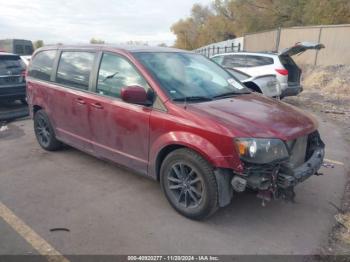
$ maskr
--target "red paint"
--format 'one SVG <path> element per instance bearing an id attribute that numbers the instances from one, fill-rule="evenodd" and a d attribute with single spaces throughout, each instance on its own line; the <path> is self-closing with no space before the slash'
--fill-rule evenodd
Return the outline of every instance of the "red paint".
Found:
<path id="1" fill-rule="evenodd" d="M 289 71 L 288 73 L 288 70 L 284 69 L 275 69 L 276 72 L 280 74 L 285 76 L 288 75 Z"/>
<path id="2" fill-rule="evenodd" d="M 126 102 L 130 103 L 139 104 L 145 104 L 147 101 L 147 94 L 144 88 L 143 87 L 135 86 L 128 86 L 130 87 L 126 87 L 122 88 L 121 93 L 121 99 Z"/>
<path id="3" fill-rule="evenodd" d="M 228 168 L 238 172 L 243 171 L 243 166 L 236 151 L 233 141 L 235 137 L 246 137 L 279 138 L 286 141 L 313 132 L 317 127 L 317 123 L 311 116 L 292 106 L 257 94 L 242 95 L 231 98 L 191 104 L 175 103 L 169 99 L 157 83 L 141 64 L 133 57 L 131 52 L 111 47 L 103 47 L 105 51 L 117 53 L 129 59 L 142 74 L 164 105 L 167 111 L 162 111 L 151 107 L 129 103 L 122 100 L 74 89 L 69 89 L 54 83 L 42 82 L 29 77 L 27 81 L 28 100 L 31 110 L 35 106 L 39 106 L 46 111 L 55 129 L 57 137 L 64 142 L 96 156 L 127 166 L 152 177 L 157 178 L 156 161 L 159 153 L 167 146 L 176 145 L 184 146 L 192 149 L 199 153 L 215 167 Z M 144 95 L 136 87 L 129 91 L 122 91 L 122 98 L 145 99 Z"/>

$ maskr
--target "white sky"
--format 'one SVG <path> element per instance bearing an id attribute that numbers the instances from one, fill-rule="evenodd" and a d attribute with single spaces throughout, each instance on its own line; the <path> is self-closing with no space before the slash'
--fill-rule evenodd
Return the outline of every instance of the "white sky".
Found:
<path id="1" fill-rule="evenodd" d="M 34 40 L 43 39 L 45 44 L 66 43 L 88 43 L 92 37 L 103 39 L 108 43 L 124 43 L 127 41 L 143 41 L 153 45 L 164 42 L 168 44 L 173 44 L 175 37 L 170 30 L 171 25 L 181 18 L 189 16 L 191 8 L 194 3 L 207 4 L 211 4 L 212 0 L 106 0 L 0 0 L 0 39 L 9 38 L 16 38 Z"/>

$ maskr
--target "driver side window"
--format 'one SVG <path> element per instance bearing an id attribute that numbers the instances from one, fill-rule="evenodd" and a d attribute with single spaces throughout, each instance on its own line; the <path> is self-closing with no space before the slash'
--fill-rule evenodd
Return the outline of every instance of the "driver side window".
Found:
<path id="1" fill-rule="evenodd" d="M 97 83 L 96 92 L 100 94 L 113 97 L 120 98 L 120 93 L 122 88 L 128 86 L 137 85 L 143 87 L 147 90 L 149 87 L 145 80 L 128 61 L 120 56 L 108 53 L 104 53 L 102 59 L 98 75 L 98 79 Z"/>

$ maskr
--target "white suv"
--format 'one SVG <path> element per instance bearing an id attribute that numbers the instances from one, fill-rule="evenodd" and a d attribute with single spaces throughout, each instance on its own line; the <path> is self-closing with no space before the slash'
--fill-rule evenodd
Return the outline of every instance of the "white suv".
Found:
<path id="1" fill-rule="evenodd" d="M 303 89 L 300 82 L 301 76 L 301 70 L 290 56 L 301 53 L 309 49 L 318 49 L 324 48 L 324 45 L 316 43 L 302 42 L 292 47 L 285 49 L 278 53 L 258 52 L 260 53 L 250 52 L 243 52 L 218 54 L 210 58 L 225 68 L 232 69 L 237 69 L 252 76 L 269 75 L 276 75 L 277 80 L 280 84 L 281 90 L 281 98 L 288 96 L 298 95 Z"/>

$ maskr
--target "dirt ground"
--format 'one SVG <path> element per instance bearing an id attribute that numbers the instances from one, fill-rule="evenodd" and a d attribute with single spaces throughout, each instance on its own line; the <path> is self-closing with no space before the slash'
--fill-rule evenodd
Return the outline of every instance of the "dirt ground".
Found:
<path id="1" fill-rule="evenodd" d="M 304 90 L 298 97 L 288 97 L 284 101 L 304 109 L 310 110 L 326 119 L 342 127 L 343 134 L 346 142 L 350 144 L 350 66 L 338 65 L 339 66 L 317 67 L 311 66 L 303 68 L 303 79 L 302 79 Z M 329 238 L 328 246 L 323 247 L 326 254 L 350 255 L 350 173 L 349 173 L 341 208 L 339 207 L 339 212 L 335 217 L 335 224 Z M 348 160 L 346 165 L 350 166 Z M 350 161 L 350 153 L 348 158 Z"/>

